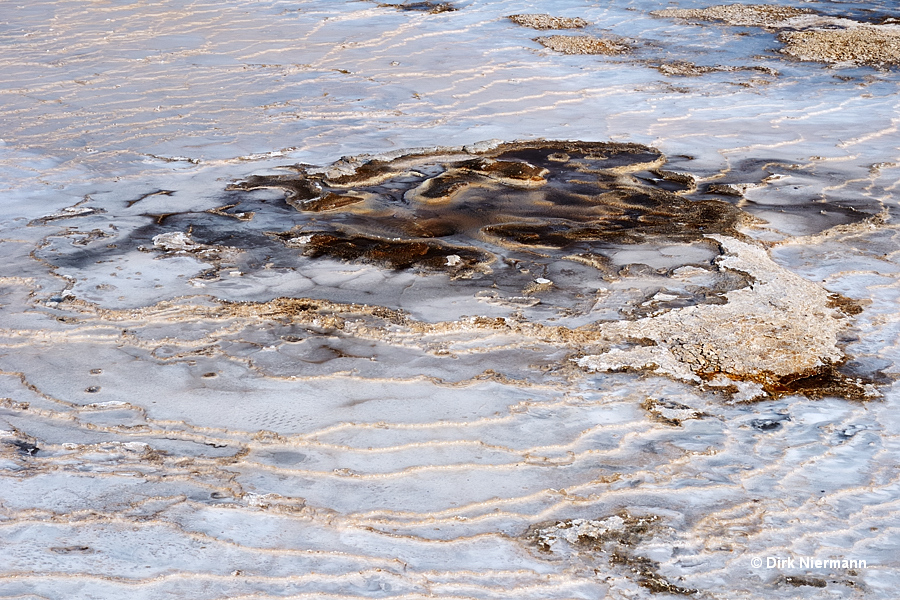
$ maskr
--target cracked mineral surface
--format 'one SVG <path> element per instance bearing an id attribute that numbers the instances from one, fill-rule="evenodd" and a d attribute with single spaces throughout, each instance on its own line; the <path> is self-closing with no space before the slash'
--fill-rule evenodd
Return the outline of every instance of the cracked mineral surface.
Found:
<path id="1" fill-rule="evenodd" d="M 516 24 L 531 28 L 544 30 L 549 29 L 576 29 L 585 27 L 590 24 L 583 19 L 576 17 L 555 17 L 548 14 L 518 14 L 507 17 Z"/>
<path id="2" fill-rule="evenodd" d="M 800 60 L 840 64 L 869 65 L 887 67 L 900 63 L 900 26 L 896 18 L 884 17 L 878 22 L 872 23 L 845 17 L 824 15 L 806 7 L 794 7 L 769 4 L 730 4 L 713 6 L 701 9 L 687 9 L 669 8 L 651 12 L 654 16 L 719 22 L 734 26 L 760 27 L 780 32 L 776 38 L 785 45 L 779 50 L 784 54 Z"/>
<path id="3" fill-rule="evenodd" d="M 813 11 L 807 8 L 800 8 L 770 4 L 751 4 L 735 3 L 737 4 L 718 5 L 700 9 L 689 9 L 669 8 L 656 11 L 650 14 L 662 17 L 718 21 L 737 26 L 759 26 L 766 27 L 783 25 L 789 19 L 803 15 L 811 14 Z"/>
<path id="4" fill-rule="evenodd" d="M 554 35 L 535 38 L 538 43 L 554 51 L 566 54 L 611 55 L 616 55 L 628 53 L 631 47 L 625 42 L 615 39 L 606 39 L 588 35 Z"/>

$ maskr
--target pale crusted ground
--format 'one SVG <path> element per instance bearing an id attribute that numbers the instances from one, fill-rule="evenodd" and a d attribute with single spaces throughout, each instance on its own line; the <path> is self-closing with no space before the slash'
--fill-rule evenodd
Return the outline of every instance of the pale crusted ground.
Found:
<path id="1" fill-rule="evenodd" d="M 714 6 L 702 9 L 666 9 L 652 12 L 653 16 L 725 22 L 730 25 L 764 27 L 783 30 L 777 38 L 785 45 L 780 51 L 784 54 L 803 60 L 836 64 L 847 63 L 876 66 L 900 64 L 900 26 L 893 24 L 870 25 L 848 19 L 822 16 L 808 9 L 770 5 L 754 5 L 733 4 Z M 670 68 L 665 66 L 659 68 L 665 74 L 699 75 L 710 71 L 708 67 L 676 68 L 674 74 L 663 70 Z M 813 20 L 797 19 L 804 16 L 809 17 Z"/>
<path id="2" fill-rule="evenodd" d="M 616 55 L 626 53 L 631 49 L 624 43 L 607 39 L 603 39 L 588 35 L 574 36 L 553 35 L 536 38 L 535 41 L 552 50 L 566 54 L 597 55 Z"/>
<path id="3" fill-rule="evenodd" d="M 603 326 L 604 334 L 629 339 L 649 339 L 656 343 L 625 350 L 615 349 L 600 355 L 586 356 L 576 361 L 580 366 L 594 370 L 611 370 L 625 368 L 647 369 L 685 380 L 700 381 L 705 375 L 723 373 L 726 377 L 768 384 L 791 374 L 810 372 L 844 358 L 837 344 L 839 332 L 849 324 L 834 306 L 827 290 L 776 265 L 762 248 L 726 236 L 713 236 L 726 251 L 726 256 L 717 261 L 721 267 L 748 274 L 755 280 L 751 286 L 726 293 L 728 303 L 724 305 L 704 305 L 681 308 L 635 321 L 623 321 Z"/>
<path id="4" fill-rule="evenodd" d="M 551 29 L 572 29 L 583 28 L 590 23 L 579 17 L 572 18 L 566 17 L 555 17 L 548 14 L 516 14 L 507 17 L 517 24 L 527 27 L 544 30 Z"/>
<path id="5" fill-rule="evenodd" d="M 665 9 L 651 12 L 655 16 L 720 21 L 739 26 L 778 26 L 788 19 L 813 12 L 811 10 L 767 4 L 752 5 L 736 4 L 729 5 L 718 5 L 702 9 Z"/>
<path id="6" fill-rule="evenodd" d="M 786 45 L 781 51 L 785 54 L 804 60 L 834 63 L 850 62 L 868 65 L 893 65 L 900 64 L 900 25 L 861 25 L 844 29 L 815 29 L 803 31 L 786 31 L 780 34 L 778 39 Z"/>

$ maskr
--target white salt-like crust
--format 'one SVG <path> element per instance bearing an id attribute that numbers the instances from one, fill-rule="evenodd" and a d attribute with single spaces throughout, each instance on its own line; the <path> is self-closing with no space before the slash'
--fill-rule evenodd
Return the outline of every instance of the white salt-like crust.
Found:
<path id="1" fill-rule="evenodd" d="M 553 35 L 534 38 L 538 43 L 554 51 L 566 54 L 599 55 L 617 55 L 626 53 L 631 49 L 627 43 L 614 39 L 606 39 L 588 35 Z"/>
<path id="2" fill-rule="evenodd" d="M 812 13 L 810 9 L 783 6 L 772 4 L 728 4 L 699 9 L 685 9 L 671 8 L 654 11 L 650 14 L 660 17 L 724 21 L 730 25 L 743 26 L 776 26 L 781 25 L 792 18 Z"/>
<path id="3" fill-rule="evenodd" d="M 900 64 L 900 26 L 895 24 L 875 25 L 853 23 L 849 26 L 842 28 L 828 27 L 814 28 L 801 31 L 784 31 L 778 37 L 785 45 L 781 51 L 785 54 L 802 60 L 832 63 L 844 63 L 887 66 Z"/>
<path id="4" fill-rule="evenodd" d="M 546 14 L 518 14 L 507 17 L 516 24 L 535 29 L 545 30 L 550 29 L 576 29 L 586 27 L 590 23 L 579 17 L 557 17 Z"/>
<path id="5" fill-rule="evenodd" d="M 726 293 L 727 303 L 723 305 L 699 305 L 670 310 L 662 314 L 633 321 L 625 321 L 602 326 L 604 334 L 613 337 L 653 340 L 656 345 L 625 349 L 614 349 L 599 355 L 589 355 L 576 359 L 577 365 L 590 370 L 643 369 L 698 383 L 705 374 L 723 373 L 736 379 L 752 379 L 766 384 L 791 374 L 809 372 L 841 360 L 843 356 L 837 344 L 839 332 L 848 325 L 837 310 L 830 307 L 829 293 L 821 287 L 798 276 L 775 264 L 764 249 L 750 243 L 723 236 L 712 235 L 726 253 L 716 261 L 720 267 L 747 274 L 753 282 L 747 287 Z"/>
<path id="6" fill-rule="evenodd" d="M 752 26 L 783 30 L 777 37 L 784 45 L 780 52 L 801 60 L 840 64 L 857 64 L 884 66 L 900 64 L 900 29 L 895 20 L 879 24 L 864 23 L 852 19 L 820 15 L 810 9 L 770 4 L 728 4 L 699 9 L 684 9 L 670 8 L 651 12 L 654 16 L 661 17 L 718 21 L 737 26 Z M 674 71 L 684 74 L 698 74 L 703 68 L 676 67 Z"/>

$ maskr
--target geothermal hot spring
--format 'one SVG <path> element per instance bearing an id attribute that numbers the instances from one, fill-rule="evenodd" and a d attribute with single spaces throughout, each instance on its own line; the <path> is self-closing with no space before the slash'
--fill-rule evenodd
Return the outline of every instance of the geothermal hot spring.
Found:
<path id="1" fill-rule="evenodd" d="M 697 0 L 371 2 L 360 0 L 39 1 L 0 9 L 0 599 L 333 599 L 462 600 L 896 598 L 900 579 L 900 399 L 895 382 L 900 371 L 900 9 L 886 0 L 797 0 L 719 5 Z"/>

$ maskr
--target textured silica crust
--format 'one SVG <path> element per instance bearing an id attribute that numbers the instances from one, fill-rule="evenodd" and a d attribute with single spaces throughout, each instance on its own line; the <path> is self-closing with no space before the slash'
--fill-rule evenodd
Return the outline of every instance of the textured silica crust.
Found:
<path id="1" fill-rule="evenodd" d="M 776 265 L 762 248 L 735 239 L 717 235 L 712 237 L 722 245 L 725 255 L 717 260 L 720 267 L 747 274 L 753 283 L 747 287 L 726 293 L 726 304 L 686 307 L 636 321 L 609 325 L 607 331 L 637 339 L 650 339 L 653 343 L 626 350 L 615 349 L 599 355 L 584 356 L 576 361 L 582 367 L 594 370 L 610 370 L 626 368 L 646 369 L 685 380 L 706 381 L 713 386 L 730 386 L 739 381 L 757 384 L 759 396 L 798 392 L 815 397 L 825 393 L 836 393 L 859 399 L 878 396 L 875 387 L 835 374 L 834 367 L 844 359 L 837 343 L 840 332 L 847 327 L 846 313 L 837 309 L 833 296 L 819 286 L 803 279 Z M 812 385 L 803 387 L 804 380 Z"/>
<path id="2" fill-rule="evenodd" d="M 776 5 L 772 4 L 731 4 L 727 5 L 718 5 L 700 9 L 686 9 L 670 8 L 651 12 L 653 16 L 663 17 L 725 22 L 730 25 L 743 26 L 779 26 L 789 19 L 799 16 L 814 13 L 810 9 Z"/>
<path id="3" fill-rule="evenodd" d="M 576 29 L 583 28 L 591 24 L 580 17 L 558 17 L 547 14 L 516 14 L 507 17 L 513 22 L 519 25 L 535 29 L 543 30 L 568 29 Z"/>
<path id="4" fill-rule="evenodd" d="M 877 66 L 891 66 L 900 64 L 900 26 L 892 24 L 884 25 L 870 25 L 860 24 L 855 26 L 837 29 L 833 28 L 819 28 L 801 31 L 786 31 L 779 34 L 779 40 L 784 43 L 783 53 L 802 60 L 836 63 L 852 63 Z"/>
<path id="5" fill-rule="evenodd" d="M 654 11 L 650 14 L 660 17 L 719 22 L 735 26 L 762 27 L 779 32 L 778 39 L 783 45 L 779 52 L 797 59 L 835 64 L 850 64 L 886 67 L 900 64 L 900 27 L 893 19 L 883 19 L 881 23 L 865 23 L 847 18 L 822 16 L 811 9 L 765 4 L 728 4 L 699 9 L 680 9 L 672 8 Z"/>
<path id="6" fill-rule="evenodd" d="M 573 55 L 579 54 L 584 55 L 618 55 L 628 53 L 631 49 L 630 45 L 618 39 L 608 39 L 587 35 L 552 35 L 535 38 L 538 43 L 556 52 Z"/>

